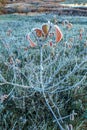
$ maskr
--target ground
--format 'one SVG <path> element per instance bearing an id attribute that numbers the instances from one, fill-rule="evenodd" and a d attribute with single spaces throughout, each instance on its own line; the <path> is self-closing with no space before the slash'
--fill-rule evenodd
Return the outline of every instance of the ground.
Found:
<path id="1" fill-rule="evenodd" d="M 43 12 L 55 12 L 59 14 L 60 15 L 74 15 L 87 16 L 87 9 L 86 11 L 87 6 L 81 7 L 81 4 L 79 7 L 79 5 L 75 7 L 74 6 L 72 7 L 71 8 L 69 4 L 69 6 L 67 5 L 62 4 L 62 2 L 60 3 L 61 2 L 57 2 L 60 0 L 52 1 L 54 0 L 46 1 L 48 0 L 43 1 L 39 0 L 33 1 L 26 1 L 28 0 L 24 1 L 26 2 L 22 1 L 11 2 L 6 5 L 4 9 L 3 7 L 1 10 L 2 13 L 23 13 L 36 12 L 40 12 L 38 13 Z"/>

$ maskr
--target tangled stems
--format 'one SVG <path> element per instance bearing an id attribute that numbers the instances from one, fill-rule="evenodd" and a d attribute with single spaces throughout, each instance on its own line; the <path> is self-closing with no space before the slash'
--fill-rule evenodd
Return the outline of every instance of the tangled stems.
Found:
<path id="1" fill-rule="evenodd" d="M 49 103 L 49 101 L 46 96 L 44 89 L 43 76 L 43 46 L 40 46 L 40 81 L 41 87 L 43 91 L 43 95 L 46 103 L 48 107 L 55 119 L 60 129 L 60 130 L 64 130 L 64 129 L 58 120 L 56 116 Z"/>

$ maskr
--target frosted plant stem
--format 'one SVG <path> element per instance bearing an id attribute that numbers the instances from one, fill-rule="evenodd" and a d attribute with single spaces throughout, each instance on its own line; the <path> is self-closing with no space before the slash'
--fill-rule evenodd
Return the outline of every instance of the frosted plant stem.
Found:
<path id="1" fill-rule="evenodd" d="M 43 76 L 42 78 L 43 72 L 43 56 L 42 45 L 40 48 L 40 80 L 41 88 L 44 88 L 42 87 L 43 85 L 43 78 L 42 80 Z"/>
<path id="2" fill-rule="evenodd" d="M 12 130 L 14 130 L 17 123 L 17 122 L 16 120 L 13 126 Z"/>
<path id="3" fill-rule="evenodd" d="M 64 130 L 64 129 L 61 125 L 56 116 L 49 103 L 47 98 L 46 97 L 44 90 L 43 79 L 43 50 L 41 45 L 40 48 L 40 81 L 41 87 L 43 91 L 43 95 L 45 99 L 47 105 L 49 109 L 53 115 L 56 121 L 59 126 L 60 130 Z"/>

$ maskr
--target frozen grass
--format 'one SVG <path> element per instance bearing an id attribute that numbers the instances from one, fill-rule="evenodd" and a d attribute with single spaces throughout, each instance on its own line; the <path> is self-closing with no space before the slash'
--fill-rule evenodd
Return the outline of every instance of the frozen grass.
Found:
<path id="1" fill-rule="evenodd" d="M 87 114 L 87 28 L 86 24 L 87 18 L 85 17 L 73 17 L 59 16 L 52 14 L 41 14 L 43 15 L 33 16 L 7 15 L 0 16 L 0 74 L 0 93 L 1 97 L 6 94 L 8 96 L 5 100 L 2 98 L 0 106 L 0 129 L 19 130 L 61 130 L 65 129 L 68 130 L 69 124 L 73 126 L 75 130 L 82 130 L 83 127 L 86 130 L 87 126 L 86 124 Z M 44 23 L 48 22 L 49 20 L 54 23 L 56 22 L 62 30 L 64 37 L 62 41 L 54 48 L 49 46 L 42 48 L 33 49 L 25 50 L 24 48 L 30 45 L 26 39 L 26 34 L 30 32 L 32 28 L 39 27 Z M 65 26 L 62 25 L 62 22 L 66 19 L 71 22 L 73 26 L 70 30 Z M 83 31 L 81 40 L 80 38 L 80 29 L 84 30 Z"/>

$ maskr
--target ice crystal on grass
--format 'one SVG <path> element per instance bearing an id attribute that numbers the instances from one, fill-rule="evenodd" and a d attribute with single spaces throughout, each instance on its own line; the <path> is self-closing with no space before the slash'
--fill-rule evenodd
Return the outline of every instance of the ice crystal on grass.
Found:
<path id="1" fill-rule="evenodd" d="M 61 29 L 63 33 L 63 39 L 55 46 L 50 46 L 50 44 L 43 46 L 34 47 L 34 48 L 30 47 L 28 42 L 26 39 L 26 34 L 31 31 L 33 27 L 42 26 L 34 22 L 30 25 L 32 18 L 26 17 L 22 16 L 24 17 L 24 21 L 20 18 L 23 21 L 19 22 L 20 21 L 5 22 L 5 24 L 1 23 L 0 30 L 1 30 L 0 39 L 0 102 L 0 128 L 3 129 L 32 129 L 44 129 L 48 130 L 51 129 L 58 130 L 69 129 L 69 125 L 70 126 L 75 129 L 79 127 L 80 129 L 80 125 L 78 122 L 78 117 L 81 117 L 81 113 L 84 115 L 86 112 L 86 99 L 87 91 L 86 93 L 87 87 L 87 48 L 84 44 L 86 40 L 87 35 L 86 34 L 87 29 L 85 25 L 84 31 L 81 39 L 79 39 L 79 33 L 80 25 L 75 24 L 73 20 L 68 17 L 69 22 L 73 23 L 73 27 L 68 31 L 66 27 L 62 25 L 62 21 L 66 19 L 61 17 L 61 21 L 58 25 Z M 6 97 L 2 102 L 1 99 L 7 95 Z M 8 36 L 9 30 L 11 30 Z M 28 22 L 25 22 L 27 20 L 28 18 Z M 42 44 L 41 41 L 38 42 Z M 49 19 L 49 14 L 48 17 Z M 40 20 L 40 15 L 39 18 Z"/>

